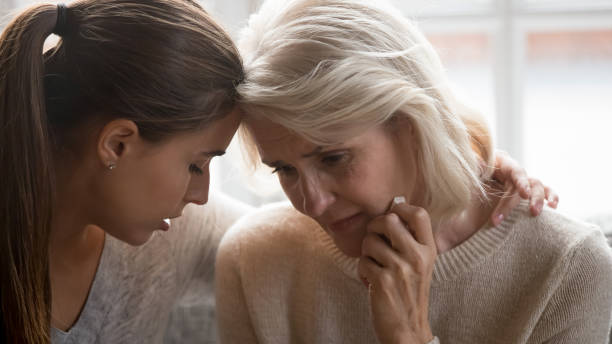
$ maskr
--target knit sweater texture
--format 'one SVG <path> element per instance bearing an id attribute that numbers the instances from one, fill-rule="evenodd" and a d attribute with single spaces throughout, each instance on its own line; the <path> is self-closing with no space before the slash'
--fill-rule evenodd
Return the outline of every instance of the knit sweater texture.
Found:
<path id="1" fill-rule="evenodd" d="M 139 343 L 154 344 L 163 342 L 171 312 L 187 297 L 193 297 L 192 289 L 198 288 L 200 299 L 213 296 L 214 261 L 218 244 L 228 227 L 251 208 L 225 197 L 215 197 L 205 206 L 188 205 L 185 209 L 182 217 L 172 220 L 169 232 L 156 232 L 143 246 L 133 247 L 106 234 L 102 255 L 88 297 L 76 323 L 66 332 L 51 328 L 52 344 L 135 344 Z M 214 321 L 209 319 L 209 324 L 203 323 L 199 326 L 205 330 L 207 326 L 213 333 L 199 333 L 197 342 L 202 344 L 207 336 L 216 337 Z M 169 329 L 176 332 L 185 332 L 180 329 Z"/>
<path id="2" fill-rule="evenodd" d="M 431 288 L 429 318 L 433 334 L 443 343 L 607 343 L 610 329 L 612 305 L 612 254 L 601 231 L 596 227 L 567 217 L 547 208 L 539 217 L 530 217 L 527 202 L 522 202 L 500 225 L 481 229 L 463 243 L 439 255 L 435 263 Z M 265 207 L 238 221 L 222 240 L 217 257 L 216 295 L 219 332 L 222 343 L 377 343 L 371 319 L 367 290 L 357 276 L 357 259 L 345 256 L 337 249 L 332 240 L 313 220 L 299 213 L 286 204 Z"/>

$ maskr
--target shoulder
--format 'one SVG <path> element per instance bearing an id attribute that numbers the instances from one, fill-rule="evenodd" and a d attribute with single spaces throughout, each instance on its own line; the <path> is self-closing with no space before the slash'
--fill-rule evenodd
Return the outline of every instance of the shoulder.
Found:
<path id="1" fill-rule="evenodd" d="M 264 206 L 250 213 L 235 223 L 227 233 L 228 236 L 234 236 L 243 237 L 255 235 L 260 236 L 295 235 L 318 226 L 314 220 L 300 213 L 296 210 L 287 202 L 275 203 Z"/>
<path id="2" fill-rule="evenodd" d="M 517 214 L 512 218 L 514 230 L 523 246 L 531 249 L 539 262 L 548 261 L 570 274 L 572 269 L 578 269 L 583 273 L 592 272 L 595 278 L 608 280 L 612 283 L 612 252 L 602 231 L 597 226 L 566 215 L 552 209 L 544 209 L 540 216 L 532 217 L 526 206 L 521 205 L 516 210 Z"/>
<path id="3" fill-rule="evenodd" d="M 195 279 L 212 279 L 214 261 L 220 241 L 230 226 L 242 216 L 252 210 L 251 207 L 231 198 L 216 193 L 206 205 L 199 205 L 189 204 L 184 208 L 181 216 L 171 220 L 170 229 L 166 232 L 157 231 L 146 244 L 139 247 L 129 256 L 133 257 L 140 256 L 149 258 L 137 260 L 130 258 L 130 264 L 148 264 L 153 261 L 159 261 L 176 275 L 175 280 L 180 285 Z"/>
<path id="4" fill-rule="evenodd" d="M 300 213 L 296 210 L 287 202 L 282 202 L 266 205 L 251 212 L 236 222 L 228 231 L 222 239 L 220 250 L 230 246 L 233 247 L 232 250 L 250 251 L 259 251 L 266 248 L 266 253 L 270 253 L 270 250 L 291 250 L 294 245 L 302 245 L 311 241 L 315 232 L 321 229 L 316 222 L 310 218 Z"/>
<path id="5" fill-rule="evenodd" d="M 521 271 L 521 276 L 528 276 L 533 286 L 537 283 L 545 283 L 550 296 L 538 325 L 541 336 L 553 342 L 578 342 L 578 337 L 587 342 L 600 342 L 609 336 L 610 317 L 612 306 L 612 252 L 601 230 L 596 226 L 560 213 L 554 210 L 547 209 L 539 216 L 534 218 L 529 215 L 524 215 L 517 219 L 516 224 L 521 232 L 521 246 L 531 249 L 524 260 L 526 264 Z M 525 269 L 536 273 L 526 274 Z M 593 336 L 600 336 L 595 341 Z M 520 250 L 519 254 L 526 253 Z"/>
<path id="6" fill-rule="evenodd" d="M 217 194 L 206 204 L 201 206 L 190 204 L 185 207 L 181 216 L 172 220 L 172 228 L 167 234 L 171 236 L 182 236 L 189 235 L 190 232 L 211 231 L 220 230 L 224 232 L 235 222 L 240 218 L 255 209 L 248 205 L 230 197 L 222 194 Z"/>
<path id="7" fill-rule="evenodd" d="M 216 248 L 224 234 L 238 219 L 253 210 L 254 208 L 230 197 L 222 194 L 215 194 L 206 205 L 187 204 L 184 208 L 180 217 L 171 220 L 171 224 L 170 229 L 166 232 L 156 232 L 147 245 L 154 241 L 162 242 L 172 250 L 177 255 L 182 255 L 186 252 L 197 251 L 201 252 Z"/>
<path id="8" fill-rule="evenodd" d="M 598 250 L 604 249 L 609 252 L 603 233 L 597 226 L 572 217 L 564 214 L 556 210 L 545 207 L 540 216 L 533 217 L 529 212 L 528 207 L 526 202 L 522 202 L 513 212 L 509 219 L 509 224 L 513 227 L 513 231 L 519 236 L 525 239 L 540 245 L 540 250 L 553 251 L 566 254 L 580 247 L 591 248 Z"/>

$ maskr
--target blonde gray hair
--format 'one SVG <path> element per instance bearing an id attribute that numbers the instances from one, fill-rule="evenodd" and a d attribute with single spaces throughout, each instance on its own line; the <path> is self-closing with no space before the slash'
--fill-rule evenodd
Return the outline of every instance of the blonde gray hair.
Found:
<path id="1" fill-rule="evenodd" d="M 473 195 L 485 195 L 483 179 L 491 173 L 484 170 L 491 160 L 491 145 L 488 131 L 481 121 L 473 118 L 475 114 L 456 102 L 449 88 L 443 67 L 434 49 L 413 22 L 398 14 L 399 11 L 380 1 L 354 0 L 268 0 L 250 19 L 247 27 L 242 31 L 239 46 L 245 64 L 246 82 L 237 88 L 242 98 L 241 105 L 247 116 L 265 119 L 281 125 L 314 143 L 324 145 L 339 143 L 368 129 L 386 123 L 397 116 L 407 118 L 414 129 L 418 140 L 418 162 L 424 179 L 426 206 L 433 220 L 440 220 L 456 214 L 465 208 Z M 248 139 L 248 129 L 242 131 Z"/>

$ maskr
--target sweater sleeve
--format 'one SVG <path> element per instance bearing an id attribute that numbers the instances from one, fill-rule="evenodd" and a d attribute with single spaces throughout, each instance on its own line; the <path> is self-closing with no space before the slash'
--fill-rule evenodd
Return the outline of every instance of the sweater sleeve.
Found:
<path id="1" fill-rule="evenodd" d="M 570 251 L 566 264 L 567 268 L 565 274 L 542 315 L 536 329 L 530 342 L 545 343 L 608 343 L 609 339 L 612 310 L 612 254 L 601 232 L 595 230 L 588 235 Z"/>
<path id="2" fill-rule="evenodd" d="M 174 246 L 178 280 L 183 290 L 198 290 L 203 288 L 202 284 L 213 284 L 215 259 L 218 246 L 223 236 L 230 226 L 243 215 L 250 211 L 251 207 L 222 194 L 218 194 L 204 206 L 188 205 L 184 210 L 184 214 L 173 222 L 172 234 L 181 238 L 171 238 L 177 242 Z"/>
<path id="3" fill-rule="evenodd" d="M 243 292 L 241 276 L 240 253 L 240 239 L 238 228 L 233 228 L 223 239 L 219 248 L 216 263 L 215 293 L 216 297 L 217 319 L 217 327 L 219 339 L 221 344 L 246 343 L 257 343 L 257 337 L 251 321 L 245 296 Z"/>

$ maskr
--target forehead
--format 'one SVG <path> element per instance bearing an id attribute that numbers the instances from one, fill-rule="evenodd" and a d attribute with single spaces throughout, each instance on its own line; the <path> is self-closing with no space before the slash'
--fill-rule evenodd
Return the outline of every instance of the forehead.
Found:
<path id="1" fill-rule="evenodd" d="M 313 143 L 296 134 L 296 133 L 280 125 L 265 119 L 256 119 L 250 118 L 244 121 L 263 160 L 268 155 L 272 155 L 294 153 L 299 154 L 307 150 L 311 150 L 317 146 Z"/>
<path id="2" fill-rule="evenodd" d="M 336 144 L 328 145 L 321 145 L 310 141 L 283 126 L 264 119 L 256 119 L 248 118 L 245 122 L 259 153 L 261 159 L 265 162 L 290 159 L 298 157 L 306 157 L 313 156 L 322 150 L 326 151 L 338 146 L 349 147 L 359 150 L 369 150 L 390 149 L 389 145 L 398 143 L 393 139 L 395 135 L 390 134 L 385 125 L 379 125 L 358 133 L 352 137 Z"/>

